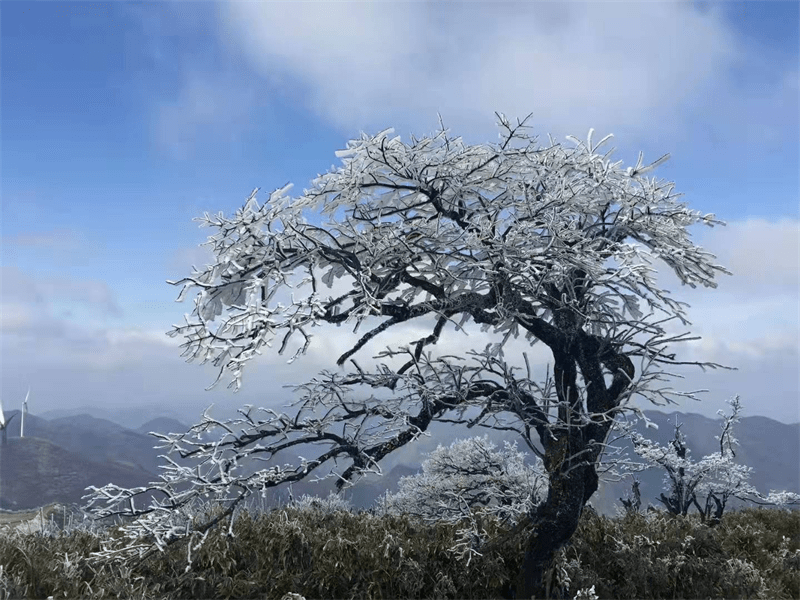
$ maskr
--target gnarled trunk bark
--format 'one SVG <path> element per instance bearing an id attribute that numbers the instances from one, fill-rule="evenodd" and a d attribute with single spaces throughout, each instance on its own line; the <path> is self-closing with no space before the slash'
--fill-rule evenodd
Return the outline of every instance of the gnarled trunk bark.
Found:
<path id="1" fill-rule="evenodd" d="M 557 473 L 552 475 L 547 498 L 533 516 L 534 527 L 526 543 L 524 560 L 518 577 L 515 595 L 516 599 L 544 598 L 549 596 L 544 576 L 551 567 L 557 551 L 569 541 L 576 530 L 585 504 L 598 487 L 598 477 L 593 466 L 587 465 L 575 468 L 567 474 Z"/>
<path id="2" fill-rule="evenodd" d="M 562 339 L 549 344 L 554 358 L 553 372 L 558 403 L 558 423 L 552 427 L 540 422 L 535 425 L 545 452 L 544 464 L 549 476 L 548 497 L 531 516 L 534 527 L 526 541 L 523 563 L 517 578 L 515 599 L 545 598 L 549 594 L 543 577 L 551 566 L 558 550 L 568 542 L 576 530 L 585 505 L 597 489 L 599 480 L 596 470 L 612 421 L 597 418 L 598 413 L 614 417 L 622 393 L 633 379 L 634 368 L 629 358 L 601 339 L 584 331 L 583 317 L 562 305 L 553 309 L 554 322 L 564 334 Z M 580 301 L 586 290 L 586 272 L 577 270 L 576 298 Z M 578 392 L 578 368 L 583 378 L 586 395 L 585 406 Z M 554 300 L 563 296 L 567 288 L 560 290 L 550 283 L 548 293 Z M 611 385 L 607 385 L 604 378 L 603 367 L 612 375 Z"/>

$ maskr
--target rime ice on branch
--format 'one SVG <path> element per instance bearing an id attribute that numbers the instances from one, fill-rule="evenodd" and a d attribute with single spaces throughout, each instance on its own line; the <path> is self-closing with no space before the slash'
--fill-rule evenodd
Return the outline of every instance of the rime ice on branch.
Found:
<path id="1" fill-rule="evenodd" d="M 531 534 L 517 593 L 529 597 L 541 582 L 542 569 L 574 531 L 582 509 L 597 488 L 597 471 L 611 425 L 634 393 L 656 403 L 694 394 L 650 387 L 666 372 L 649 370 L 654 365 L 692 364 L 717 368 L 715 363 L 682 363 L 664 349 L 671 343 L 698 338 L 669 337 L 661 325 L 675 318 L 688 325 L 683 304 L 655 285 L 649 264 L 659 258 L 686 285 L 716 287 L 715 272 L 730 273 L 712 262 L 713 255 L 690 242 L 687 226 L 721 223 L 678 202 L 672 185 L 644 175 L 667 158 L 625 169 L 597 151 L 608 142 L 569 138 L 574 148 L 554 143 L 538 149 L 525 132 L 524 120 L 514 126 L 500 113 L 501 143 L 468 146 L 442 129 L 432 137 L 404 143 L 389 129 L 351 141 L 338 155 L 343 166 L 315 179 L 299 198 L 288 197 L 289 185 L 275 191 L 260 208 L 254 192 L 232 219 L 204 217 L 203 223 L 220 231 L 210 238 L 217 262 L 174 283 L 197 293 L 192 318 L 168 333 L 186 337 L 184 356 L 221 367 L 215 385 L 228 370 L 238 391 L 244 366 L 277 338 L 281 354 L 293 343 L 301 343 L 291 361 L 305 354 L 313 340 L 311 328 L 320 325 L 353 326 L 354 335 L 368 320 L 381 322 L 355 337 L 352 347 L 336 359 L 337 371 L 326 371 L 299 387 L 295 416 L 247 406 L 240 419 L 221 424 L 207 415 L 187 433 L 160 436 L 169 452 L 198 461 L 195 469 L 168 463 L 161 481 L 146 489 L 123 490 L 109 485 L 93 494 L 99 515 L 123 514 L 139 517 L 128 531 L 149 534 L 160 545 L 172 539 L 186 520 L 181 511 L 196 498 L 213 498 L 224 505 L 223 519 L 249 494 L 305 477 L 325 464 L 344 462 L 347 468 L 329 471 L 341 490 L 367 472 L 376 472 L 383 457 L 423 435 L 434 420 L 514 431 L 543 462 L 548 478 L 548 497 L 530 516 L 542 534 Z M 395 325 L 432 323 L 428 334 L 382 352 L 374 372 L 363 370 L 352 357 Z M 542 342 L 554 356 L 542 382 L 534 381 L 526 353 L 513 366 L 505 361 L 504 347 L 511 336 L 523 335 L 531 345 Z M 430 351 L 443 335 L 461 335 L 475 324 L 497 336 L 498 342 L 460 356 L 436 356 Z M 242 476 L 238 462 L 250 457 L 270 460 L 279 452 L 302 444 L 325 446 L 316 457 Z M 134 506 L 134 498 L 148 491 L 165 496 L 149 506 Z M 196 434 L 215 428 L 223 430 L 218 441 L 197 441 Z M 389 398 L 357 396 L 359 386 L 382 390 Z M 191 538 L 219 522 L 209 520 L 195 529 L 184 527 Z M 304 211 L 322 215 L 320 226 L 306 221 Z M 279 291 L 292 289 L 289 305 L 277 301 Z M 470 406 L 482 409 L 476 420 L 463 418 Z M 324 293 L 335 284 L 345 285 L 336 297 Z M 299 285 L 289 285 L 293 274 L 303 277 Z M 645 343 L 634 341 L 634 335 L 651 336 Z"/>
<path id="2" fill-rule="evenodd" d="M 735 454 L 734 447 L 739 442 L 733 437 L 732 426 L 738 422 L 741 403 L 738 396 L 727 402 L 734 408 L 731 416 L 727 418 L 721 410 L 716 412 L 724 418 L 721 436 L 715 436 L 720 446 L 719 452 L 704 457 L 698 462 L 692 461 L 679 425 L 676 424 L 674 437 L 667 447 L 663 447 L 637 433 L 630 434 L 635 452 L 646 460 L 647 464 L 625 465 L 625 469 L 636 472 L 657 466 L 665 470 L 664 482 L 670 493 L 669 497 L 661 494 L 659 499 L 670 513 L 685 516 L 693 504 L 705 522 L 713 524 L 719 523 L 728 500 L 732 497 L 755 503 L 781 506 L 800 503 L 800 496 L 788 491 L 777 492 L 773 490 L 766 496 L 758 492 L 748 481 L 752 468 L 734 462 Z M 704 497 L 705 501 L 702 507 L 698 500 Z"/>

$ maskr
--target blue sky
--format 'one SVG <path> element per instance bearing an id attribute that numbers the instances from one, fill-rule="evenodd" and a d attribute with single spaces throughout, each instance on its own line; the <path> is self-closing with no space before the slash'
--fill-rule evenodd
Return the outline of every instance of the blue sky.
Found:
<path id="1" fill-rule="evenodd" d="M 711 251 L 735 276 L 720 276 L 718 289 L 683 289 L 666 273 L 662 285 L 690 304 L 691 333 L 703 336 L 702 342 L 674 346 L 683 357 L 739 367 L 739 372 L 684 369 L 672 384 L 678 390 L 710 389 L 701 402 L 669 408 L 713 416 L 735 392 L 741 394 L 744 412 L 796 423 L 798 416 L 798 199 L 798 2 L 381 3 L 77 3 L 4 1 L 0 7 L 2 35 L 2 168 L 1 393 L 6 410 L 18 408 L 30 384 L 32 414 L 63 407 L 136 407 L 143 414 L 157 410 L 191 419 L 213 401 L 225 415 L 244 403 L 282 405 L 293 399 L 276 384 L 300 381 L 330 364 L 330 352 L 351 340 L 340 329 L 295 366 L 268 352 L 248 366 L 242 391 L 235 395 L 222 383 L 206 393 L 218 370 L 181 359 L 180 339 L 164 335 L 194 307 L 191 299 L 175 304 L 180 288 L 165 284 L 211 262 L 210 250 L 197 247 L 216 231 L 191 221 L 205 212 L 233 214 L 256 186 L 265 194 L 292 181 L 295 196 L 318 174 L 340 164 L 333 153 L 358 135 L 393 127 L 404 141 L 434 132 L 440 112 L 447 128 L 470 144 L 496 141 L 495 111 L 529 120 L 541 144 L 554 137 L 614 134 L 615 158 L 634 165 L 639 149 L 652 161 L 668 151 L 673 157 L 652 175 L 674 182 L 691 208 L 715 215 L 729 226 L 691 229 L 694 241 Z"/>

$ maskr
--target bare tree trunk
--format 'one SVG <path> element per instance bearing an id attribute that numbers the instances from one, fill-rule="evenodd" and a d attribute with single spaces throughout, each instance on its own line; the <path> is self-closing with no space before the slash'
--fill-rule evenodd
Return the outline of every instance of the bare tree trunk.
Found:
<path id="1" fill-rule="evenodd" d="M 517 579 L 515 599 L 546 598 L 548 594 L 543 576 L 551 567 L 556 554 L 571 538 L 577 529 L 584 506 L 598 486 L 598 477 L 593 466 L 589 465 L 576 468 L 567 474 L 557 473 L 552 475 L 547 499 L 538 509 L 532 519 L 534 527 L 527 541 L 523 564 Z"/>
<path id="2" fill-rule="evenodd" d="M 598 487 L 599 478 L 595 468 L 610 428 L 610 422 L 594 422 L 582 423 L 586 411 L 591 414 L 602 412 L 612 414 L 619 402 L 619 396 L 627 386 L 634 372 L 632 363 L 627 357 L 608 348 L 601 348 L 600 341 L 582 332 L 574 313 L 556 309 L 553 319 L 568 335 L 560 347 L 553 347 L 555 386 L 559 402 L 557 427 L 536 426 L 545 451 L 544 464 L 549 476 L 548 497 L 532 516 L 533 528 L 526 542 L 525 554 L 521 570 L 517 577 L 515 598 L 528 600 L 532 597 L 544 598 L 550 594 L 544 583 L 544 575 L 552 565 L 557 551 L 569 541 L 576 530 L 584 507 Z M 578 393 L 577 378 L 578 366 L 588 384 L 585 410 Z M 603 379 L 602 364 L 614 375 L 612 385 L 608 388 Z M 549 291 L 553 297 L 558 297 L 559 291 L 554 288 Z"/>

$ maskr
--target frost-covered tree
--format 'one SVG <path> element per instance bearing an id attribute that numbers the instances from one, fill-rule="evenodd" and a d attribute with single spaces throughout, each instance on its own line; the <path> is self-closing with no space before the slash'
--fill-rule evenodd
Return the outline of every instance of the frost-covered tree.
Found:
<path id="1" fill-rule="evenodd" d="M 279 354 L 299 342 L 293 359 L 304 354 L 312 342 L 312 328 L 321 325 L 368 327 L 336 361 L 337 371 L 325 371 L 298 387 L 295 415 L 245 406 L 239 418 L 222 423 L 206 414 L 188 433 L 159 436 L 170 453 L 198 461 L 194 468 L 170 461 L 159 481 L 146 488 L 124 489 L 110 484 L 88 496 L 98 516 L 124 514 L 138 517 L 126 530 L 132 537 L 145 533 L 156 547 L 207 532 L 251 494 L 306 477 L 327 463 L 340 491 L 366 473 L 380 471 L 379 464 L 388 454 L 424 435 L 434 421 L 515 431 L 544 464 L 548 487 L 546 498 L 520 523 L 526 549 L 516 587 L 517 598 L 545 594 L 541 579 L 557 552 L 573 535 L 584 507 L 598 487 L 598 469 L 610 429 L 634 392 L 659 405 L 668 395 L 695 396 L 650 387 L 665 371 L 649 369 L 655 364 L 721 365 L 679 362 L 664 350 L 671 343 L 697 338 L 669 337 L 661 325 L 676 318 L 686 325 L 684 305 L 656 286 L 646 262 L 660 258 L 685 285 L 715 287 L 715 271 L 730 273 L 712 262 L 714 256 L 691 242 L 686 228 L 695 223 L 720 223 L 677 202 L 672 184 L 644 176 L 668 156 L 643 167 L 642 158 L 626 169 L 597 151 L 611 136 L 593 145 L 591 129 L 585 143 L 569 136 L 574 148 L 555 143 L 538 149 L 524 131 L 525 120 L 514 125 L 499 113 L 500 143 L 468 146 L 442 129 L 432 137 L 404 143 L 390 129 L 352 141 L 339 153 L 343 166 L 320 176 L 296 199 L 286 195 L 291 185 L 274 191 L 262 207 L 256 201 L 256 189 L 233 219 L 201 219 L 220 231 L 208 241 L 214 246 L 215 264 L 173 283 L 198 290 L 192 319 L 168 333 L 186 337 L 184 356 L 209 360 L 231 375 L 238 391 L 244 366 L 280 335 Z M 521 334 L 530 345 L 541 343 L 552 357 L 541 382 L 534 380 L 526 352 L 507 363 L 504 349 L 508 340 Z M 467 334 L 474 324 L 497 338 L 481 350 L 464 346 L 469 337 L 458 337 L 464 351 L 457 356 L 432 353 L 440 338 Z M 390 334 L 412 336 L 378 354 L 375 370 L 361 368 L 353 358 L 370 343 Z M 197 496 L 219 502 L 226 510 L 193 528 L 184 508 Z M 319 446 L 319 454 L 279 466 L 275 455 L 303 444 Z M 248 458 L 272 459 L 269 467 L 244 477 L 241 463 Z M 141 547 L 106 550 L 100 557 L 151 552 Z M 135 501 L 147 492 L 164 496 L 145 506 Z M 221 428 L 218 441 L 200 440 L 199 434 Z M 326 296 L 322 287 L 335 285 L 342 291 Z M 475 419 L 464 416 L 468 408 L 481 409 Z M 429 330 L 416 340 L 412 326 Z M 292 289 L 288 304 L 278 295 Z"/>
<path id="2" fill-rule="evenodd" d="M 684 437 L 680 430 L 680 425 L 676 423 L 674 437 L 666 448 L 636 433 L 631 434 L 635 452 L 647 461 L 646 465 L 633 466 L 625 465 L 627 469 L 639 471 L 648 468 L 659 467 L 665 470 L 664 482 L 671 495 L 667 496 L 661 493 L 659 499 L 671 514 L 685 516 L 693 504 L 704 520 L 712 525 L 719 523 L 728 500 L 732 497 L 760 504 L 781 505 L 800 503 L 800 497 L 796 493 L 771 491 L 768 496 L 761 495 L 748 481 L 753 468 L 734 462 L 735 454 L 733 447 L 739 443 L 733 436 L 733 424 L 738 423 L 741 404 L 738 396 L 728 401 L 734 410 L 728 418 L 721 409 L 716 413 L 723 417 L 722 434 L 715 437 L 721 446 L 719 452 L 706 456 L 698 462 L 693 462 Z M 699 502 L 705 498 L 702 506 Z"/>
<path id="3" fill-rule="evenodd" d="M 421 465 L 422 472 L 412 476 L 401 477 L 396 494 L 387 493 L 376 503 L 379 513 L 406 514 L 430 523 L 440 522 L 461 523 L 466 519 L 470 526 L 460 531 L 464 554 L 474 552 L 486 541 L 485 532 L 479 529 L 478 516 L 492 515 L 502 523 L 517 524 L 521 518 L 544 500 L 547 492 L 547 484 L 541 459 L 536 458 L 533 467 L 524 464 L 524 453 L 516 451 L 516 441 L 513 445 L 506 442 L 504 450 L 497 452 L 493 443 L 485 436 L 454 441 L 449 447 L 438 446 Z"/>
<path id="4" fill-rule="evenodd" d="M 641 495 L 639 487 L 640 481 L 634 478 L 632 485 L 632 496 L 628 498 L 620 498 L 621 501 L 627 513 L 638 513 L 641 506 Z"/>

